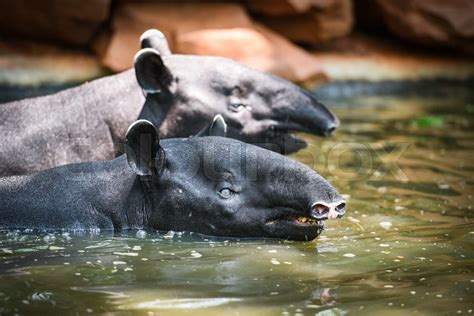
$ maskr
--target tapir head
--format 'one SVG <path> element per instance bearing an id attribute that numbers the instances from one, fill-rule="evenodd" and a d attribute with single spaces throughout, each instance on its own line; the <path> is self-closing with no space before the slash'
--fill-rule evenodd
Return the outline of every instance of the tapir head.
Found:
<path id="1" fill-rule="evenodd" d="M 156 30 L 146 32 L 142 37 L 142 47 L 148 47 L 137 53 L 135 60 L 135 69 L 138 82 L 147 94 L 146 106 L 140 118 L 147 119 L 160 127 L 160 135 L 165 138 L 182 137 L 192 135 L 203 127 L 215 114 L 222 114 L 228 125 L 228 136 L 245 142 L 252 143 L 281 152 L 290 153 L 305 147 L 306 143 L 289 134 L 293 132 L 305 132 L 321 136 L 331 136 L 339 124 L 338 119 L 323 105 L 307 92 L 294 84 L 275 76 L 252 69 L 226 58 L 197 56 L 171 55 L 163 35 Z"/>
<path id="2" fill-rule="evenodd" d="M 164 140 L 160 141 L 154 126 L 146 120 L 139 120 L 130 127 L 127 136 L 126 156 L 130 166 L 144 184 L 151 208 L 148 212 L 147 226 L 151 228 L 161 230 L 190 231 L 211 235 L 234 237 L 258 237 L 279 238 L 295 240 L 312 240 L 322 232 L 324 221 L 342 217 L 345 211 L 345 202 L 333 187 L 323 178 L 309 167 L 286 157 L 259 147 L 224 137 L 196 137 Z"/>

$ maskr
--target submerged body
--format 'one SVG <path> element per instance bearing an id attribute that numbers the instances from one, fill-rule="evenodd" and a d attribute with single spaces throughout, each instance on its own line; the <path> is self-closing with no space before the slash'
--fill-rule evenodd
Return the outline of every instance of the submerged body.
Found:
<path id="1" fill-rule="evenodd" d="M 30 175 L 9 177 L 0 179 L 0 228 L 75 229 L 148 229 L 190 231 L 219 236 L 268 237 L 303 240 L 315 239 L 322 232 L 324 220 L 339 217 L 344 214 L 344 203 L 334 188 L 310 168 L 281 155 L 234 140 L 218 137 L 171 139 L 156 143 L 148 125 L 132 129 L 127 146 L 127 154 L 113 160 L 63 166 Z M 152 157 L 148 159 L 136 142 L 145 136 L 152 141 L 144 147 L 154 148 Z"/>
<path id="2" fill-rule="evenodd" d="M 139 227 L 128 224 L 130 219 L 122 210 L 129 209 L 131 214 L 140 215 L 141 207 L 136 208 L 126 201 L 134 199 L 135 193 L 141 192 L 135 188 L 135 174 L 128 167 L 124 155 L 120 157 L 110 161 L 102 161 L 62 166 L 30 175 L 13 176 L 0 179 L 0 209 L 1 215 L 0 226 L 5 227 L 49 229 L 114 229 Z M 114 197 L 108 200 L 107 196 Z M 137 201 L 142 201 L 140 196 Z"/>

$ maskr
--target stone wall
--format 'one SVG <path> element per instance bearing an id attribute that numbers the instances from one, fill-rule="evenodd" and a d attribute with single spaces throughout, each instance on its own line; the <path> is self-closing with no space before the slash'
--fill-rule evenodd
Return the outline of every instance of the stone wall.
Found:
<path id="1" fill-rule="evenodd" d="M 92 38 L 104 28 L 110 19 L 112 0 L 48 0 L 44 1 L 32 0 L 16 0 L 10 1 L 0 1 L 0 35 L 3 37 L 9 37 L 51 41 L 69 45 L 80 46 L 86 46 L 91 44 Z"/>
<path id="2" fill-rule="evenodd" d="M 102 65 L 115 72 L 124 70 L 132 66 L 134 53 L 139 49 L 138 36 L 148 28 L 159 28 L 167 37 L 174 53 L 226 56 L 261 70 L 268 71 L 299 83 L 324 80 L 325 76 L 319 59 L 298 45 L 318 51 L 347 38 L 354 38 L 354 32 L 374 32 L 385 37 L 397 38 L 411 48 L 425 47 L 448 50 L 452 53 L 474 55 L 474 1 L 469 0 L 248 0 L 210 1 L 186 0 L 167 1 L 125 0 L 52 0 L 47 1 L 23 0 L 19 1 L 0 1 L 0 41 L 8 42 L 12 40 L 37 41 L 87 50 L 97 55 Z M 357 44 L 343 48 L 351 52 L 357 49 Z"/>
<path id="3" fill-rule="evenodd" d="M 352 0 L 305 0 L 301 1 L 287 0 L 276 1 L 270 0 L 248 0 L 246 3 L 249 9 L 254 15 L 254 17 L 282 35 L 295 42 L 311 45 L 346 36 L 352 31 L 354 23 Z"/>

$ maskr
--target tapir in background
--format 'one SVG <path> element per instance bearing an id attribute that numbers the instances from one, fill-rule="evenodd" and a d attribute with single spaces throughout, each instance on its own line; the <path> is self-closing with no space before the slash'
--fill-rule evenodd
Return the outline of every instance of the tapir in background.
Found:
<path id="1" fill-rule="evenodd" d="M 287 157 L 241 141 L 211 135 L 225 135 L 225 124 L 220 120 L 214 120 L 213 125 L 203 132 L 210 137 L 195 137 L 160 140 L 154 125 L 146 120 L 139 120 L 130 127 L 126 135 L 125 154 L 113 160 L 67 165 L 28 175 L 0 178 L 0 228 L 57 229 L 84 230 L 90 229 L 113 230 L 138 229 L 190 231 L 208 235 L 234 237 L 263 237 L 296 240 L 312 240 L 322 232 L 325 220 L 342 217 L 345 211 L 345 203 L 335 189 L 311 168 Z"/>
<path id="2" fill-rule="evenodd" d="M 23 174 L 70 163 L 110 159 L 121 153 L 127 127 L 138 118 L 146 119 L 158 126 L 162 138 L 183 137 L 193 135 L 203 128 L 219 112 L 228 123 L 228 136 L 247 142 L 270 144 L 277 151 L 290 153 L 306 146 L 287 132 L 302 131 L 324 136 L 331 135 L 339 124 L 337 119 L 330 111 L 307 92 L 293 84 L 280 78 L 254 70 L 226 58 L 171 54 L 167 42 L 162 33 L 156 30 L 149 30 L 141 36 L 141 45 L 145 48 L 136 55 L 135 68 L 122 73 L 100 79 L 51 95 L 0 104 L 0 176 Z"/>

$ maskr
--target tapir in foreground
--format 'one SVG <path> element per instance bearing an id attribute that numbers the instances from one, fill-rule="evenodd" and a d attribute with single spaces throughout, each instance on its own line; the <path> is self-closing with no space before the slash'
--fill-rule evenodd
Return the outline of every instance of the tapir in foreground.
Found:
<path id="1" fill-rule="evenodd" d="M 71 163 L 110 159 L 123 152 L 123 144 L 128 126 L 138 118 L 148 120 L 158 127 L 162 138 L 188 137 L 197 133 L 217 114 L 222 114 L 228 125 L 228 136 L 247 142 L 260 144 L 281 152 L 290 153 L 307 146 L 304 142 L 292 136 L 289 132 L 300 131 L 325 136 L 331 135 L 339 124 L 337 118 L 322 104 L 301 88 L 283 79 L 251 69 L 229 59 L 219 57 L 189 56 L 171 54 L 165 37 L 158 30 L 151 30 L 144 33 L 141 39 L 144 49 L 136 55 L 135 68 L 119 74 L 100 79 L 51 95 L 12 102 L 0 105 L 0 176 L 23 174 Z"/>
<path id="2" fill-rule="evenodd" d="M 159 140 L 158 134 L 153 124 L 145 120 L 139 120 L 130 127 L 126 136 L 125 154 L 113 160 L 61 166 L 29 175 L 0 178 L 0 228 L 59 229 L 83 230 L 88 229 L 115 230 L 138 229 L 189 231 L 215 236 L 280 238 L 294 240 L 312 240 L 322 232 L 324 220 L 342 217 L 345 211 L 345 203 L 336 190 L 323 178 L 312 169 L 285 156 L 236 140 L 217 136 Z"/>

